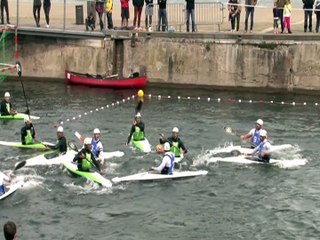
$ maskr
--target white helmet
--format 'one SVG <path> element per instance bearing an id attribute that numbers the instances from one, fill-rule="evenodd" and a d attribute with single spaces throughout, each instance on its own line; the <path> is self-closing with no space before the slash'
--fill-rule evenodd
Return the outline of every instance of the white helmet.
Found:
<path id="1" fill-rule="evenodd" d="M 59 132 L 63 133 L 64 130 L 62 126 L 60 126 L 57 128 L 57 132 Z"/>
<path id="2" fill-rule="evenodd" d="M 167 141 L 165 144 L 164 142 L 164 150 L 166 151 L 170 151 L 170 145 Z"/>
<path id="3" fill-rule="evenodd" d="M 84 141 L 84 145 L 92 144 L 92 139 L 90 138 L 85 138 Z"/>
<path id="4" fill-rule="evenodd" d="M 261 119 L 259 119 L 255 122 L 261 126 L 263 126 L 263 120 Z"/>
<path id="5" fill-rule="evenodd" d="M 140 112 L 138 112 L 135 117 L 138 117 L 136 118 L 140 117 L 141 119 L 141 115 Z"/>
<path id="6" fill-rule="evenodd" d="M 95 134 L 100 134 L 100 130 L 97 128 L 95 128 L 93 132 Z"/>
<path id="7" fill-rule="evenodd" d="M 172 132 L 179 133 L 179 129 L 176 127 L 175 126 L 172 130 Z"/>
<path id="8" fill-rule="evenodd" d="M 9 92 L 5 92 L 4 97 L 10 97 L 10 93 Z"/>
<path id="9" fill-rule="evenodd" d="M 260 131 L 260 137 L 267 137 L 267 131 L 263 129 Z"/>

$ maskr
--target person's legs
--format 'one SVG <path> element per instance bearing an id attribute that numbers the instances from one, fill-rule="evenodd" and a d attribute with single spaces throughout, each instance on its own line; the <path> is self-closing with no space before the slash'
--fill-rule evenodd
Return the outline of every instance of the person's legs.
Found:
<path id="1" fill-rule="evenodd" d="M 289 30 L 288 28 L 288 24 L 287 20 L 288 22 L 288 17 L 284 17 L 284 31 L 285 29 Z"/>
<path id="2" fill-rule="evenodd" d="M 237 13 L 236 17 L 235 15 L 236 21 L 236 31 L 239 31 L 240 25 L 240 13 Z"/>
<path id="3" fill-rule="evenodd" d="M 245 8 L 246 13 L 245 18 L 245 32 L 247 32 L 248 28 L 248 24 L 249 12 L 250 14 L 248 7 Z"/>
<path id="4" fill-rule="evenodd" d="M 253 30 L 254 20 L 254 7 L 252 7 L 250 11 L 251 18 L 250 16 L 251 19 L 250 30 L 251 32 Z"/>
<path id="5" fill-rule="evenodd" d="M 138 8 L 137 6 L 134 6 L 134 13 L 133 26 L 136 27 L 137 20 Z"/>
<path id="6" fill-rule="evenodd" d="M 43 8 L 44 6 L 45 17 L 47 25 L 49 25 L 49 22 L 50 18 L 49 20 L 50 8 L 52 6 L 48 5 L 44 5 Z"/>
<path id="7" fill-rule="evenodd" d="M 195 32 L 195 11 L 193 8 L 191 11 L 192 28 L 192 32 Z"/>
<path id="8" fill-rule="evenodd" d="M 166 9 L 163 9 L 163 22 L 164 20 L 163 27 L 164 25 L 163 30 L 164 31 L 168 30 L 168 26 L 167 13 Z"/>
<path id="9" fill-rule="evenodd" d="M 139 6 L 138 11 L 138 25 L 139 29 L 141 25 L 141 18 L 143 7 L 144 6 Z"/>
<path id="10" fill-rule="evenodd" d="M 4 24 L 4 0 L 1 0 L 0 9 L 1 7 L 1 24 Z"/>
<path id="11" fill-rule="evenodd" d="M 231 31 L 233 32 L 235 29 L 235 16 L 233 18 L 232 16 L 230 20 L 231 24 Z"/>
<path id="12" fill-rule="evenodd" d="M 288 29 L 288 33 L 292 34 L 290 33 L 292 33 L 291 30 L 291 19 L 292 18 L 288 17 L 287 24 Z"/>
<path id="13" fill-rule="evenodd" d="M 158 18 L 157 31 L 160 31 L 160 24 L 162 23 L 163 25 L 162 13 L 162 9 L 159 8 L 158 11 Z"/>
<path id="14" fill-rule="evenodd" d="M 112 13 L 107 13 L 108 28 L 109 29 L 113 29 L 113 28 Z"/>
<path id="15" fill-rule="evenodd" d="M 316 29 L 315 29 L 317 33 L 319 32 L 320 18 L 320 13 L 317 12 L 316 17 Z"/>
<path id="16" fill-rule="evenodd" d="M 312 13 L 313 13 L 311 9 L 309 12 L 308 10 L 309 14 L 308 12 L 309 16 L 309 31 L 312 32 Z"/>
<path id="17" fill-rule="evenodd" d="M 308 16 L 308 11 L 306 10 L 304 10 L 304 32 L 308 31 L 307 30 L 307 26 Z"/>
<path id="18" fill-rule="evenodd" d="M 281 29 L 281 33 L 283 33 L 284 29 L 284 25 L 283 14 L 283 9 L 278 9 L 278 16 L 280 20 Z"/>
<path id="19" fill-rule="evenodd" d="M 190 14 L 191 14 L 190 10 L 187 9 L 186 12 L 186 31 L 189 32 L 189 22 Z"/>
<path id="20" fill-rule="evenodd" d="M 5 7 L 6 15 L 7 23 L 10 24 L 9 17 L 8 1 L 6 0 L 5 1 Z"/>

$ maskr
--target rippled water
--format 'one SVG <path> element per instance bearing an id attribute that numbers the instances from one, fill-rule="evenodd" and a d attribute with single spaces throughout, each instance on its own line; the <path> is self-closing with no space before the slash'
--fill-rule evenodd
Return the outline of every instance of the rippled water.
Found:
<path id="1" fill-rule="evenodd" d="M 205 90 L 149 87 L 144 91 L 154 95 L 171 96 L 172 98 L 158 97 L 146 98 L 142 110 L 143 119 L 146 125 L 146 133 L 153 146 L 157 144 L 160 131 L 169 136 L 172 127 L 176 126 L 180 128 L 181 136 L 189 150 L 183 169 L 193 170 L 202 169 L 210 171 L 207 176 L 175 181 L 115 184 L 111 191 L 90 186 L 82 178 L 72 178 L 59 166 L 26 167 L 16 171 L 16 178 L 26 181 L 24 187 L 6 200 L 1 201 L 0 224 L 10 219 L 18 224 L 18 239 L 223 239 L 318 239 L 320 220 L 319 196 L 320 192 L 319 181 L 319 107 L 313 104 L 319 100 L 316 96 L 253 93 Z M 39 139 L 46 141 L 55 141 L 55 125 L 63 120 L 67 139 L 77 141 L 72 132 L 76 130 L 85 135 L 91 135 L 92 128 L 97 127 L 101 129 L 104 146 L 109 151 L 120 150 L 126 152 L 124 157 L 108 161 L 106 165 L 106 177 L 110 179 L 117 176 L 123 176 L 143 171 L 156 164 L 161 158 L 155 153 L 144 155 L 124 145 L 126 140 L 135 111 L 136 102 L 130 100 L 108 109 L 100 110 L 102 106 L 124 99 L 137 92 L 130 90 L 117 91 L 74 86 L 68 87 L 64 83 L 42 82 L 26 82 L 26 90 L 32 114 L 40 116 L 40 120 L 34 122 Z M 211 163 L 207 152 L 231 144 L 240 145 L 238 138 L 225 134 L 223 127 L 229 125 L 243 134 L 250 130 L 257 118 L 262 118 L 274 144 L 292 144 L 291 150 L 279 153 L 277 157 L 287 159 L 299 158 L 309 160 L 306 165 L 290 169 L 261 165 L 248 165 L 218 162 Z M 11 170 L 15 163 L 33 155 L 34 151 L 0 147 L 2 155 L 0 170 Z M 1 124 L 0 140 L 18 141 L 22 122 L 12 121 Z M 8 81 L 1 84 L 1 91 L 10 90 L 14 102 L 18 109 L 25 110 L 20 83 L 15 81 Z M 247 100 L 266 100 L 302 103 L 307 102 L 306 106 L 258 103 L 229 102 L 227 98 Z M 191 100 L 173 98 L 174 96 L 186 97 L 190 96 L 196 98 Z M 84 113 L 94 111 L 84 118 Z M 74 121 L 66 122 L 74 117 Z M 221 102 L 214 100 L 220 98 Z"/>

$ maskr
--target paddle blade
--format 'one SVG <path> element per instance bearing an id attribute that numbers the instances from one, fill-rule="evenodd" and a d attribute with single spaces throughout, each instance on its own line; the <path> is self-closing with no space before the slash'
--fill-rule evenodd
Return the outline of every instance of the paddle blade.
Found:
<path id="1" fill-rule="evenodd" d="M 241 152 L 238 150 L 232 150 L 231 153 L 232 156 L 237 156 L 241 155 Z"/>
<path id="2" fill-rule="evenodd" d="M 76 137 L 81 141 L 79 142 L 83 142 L 84 140 L 83 135 L 82 137 L 80 133 L 76 131 L 75 133 L 74 133 Z"/>
<path id="3" fill-rule="evenodd" d="M 26 161 L 22 161 L 20 162 L 15 164 L 15 169 L 14 167 L 13 172 L 25 166 L 26 165 Z"/>
<path id="4" fill-rule="evenodd" d="M 68 141 L 68 146 L 73 150 L 77 152 L 78 152 L 78 148 L 77 147 L 72 141 Z"/>
<path id="5" fill-rule="evenodd" d="M 143 103 L 142 99 L 139 99 L 138 103 L 136 107 L 136 113 L 140 112 L 142 108 Z"/>
<path id="6" fill-rule="evenodd" d="M 224 127 L 224 130 L 226 133 L 234 135 L 234 132 L 232 128 L 230 127 Z"/>

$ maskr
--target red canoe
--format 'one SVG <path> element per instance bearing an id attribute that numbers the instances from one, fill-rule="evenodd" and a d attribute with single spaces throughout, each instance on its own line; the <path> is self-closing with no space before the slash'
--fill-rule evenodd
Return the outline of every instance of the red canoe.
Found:
<path id="1" fill-rule="evenodd" d="M 65 71 L 66 81 L 67 79 L 68 84 L 77 84 L 95 87 L 118 88 L 130 88 L 141 89 L 145 87 L 147 82 L 147 76 L 139 76 L 139 73 L 134 73 L 128 78 L 122 78 L 116 77 L 119 75 L 114 75 L 106 77 L 105 78 L 100 75 L 95 75 L 85 74 L 67 71 Z"/>

